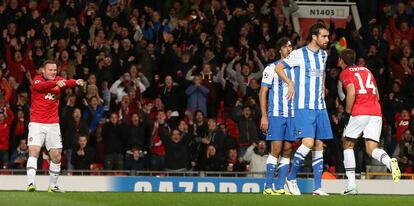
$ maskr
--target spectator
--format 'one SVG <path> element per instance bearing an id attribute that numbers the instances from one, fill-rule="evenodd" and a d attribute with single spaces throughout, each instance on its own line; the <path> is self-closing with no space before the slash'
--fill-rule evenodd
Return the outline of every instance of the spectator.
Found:
<path id="1" fill-rule="evenodd" d="M 9 103 L 12 93 L 12 91 L 8 82 L 4 77 L 3 75 L 3 71 L 4 70 L 0 69 L 0 95 L 4 97 L 4 99 L 5 103 Z"/>
<path id="2" fill-rule="evenodd" d="M 104 108 L 99 100 L 97 96 L 93 96 L 89 98 L 89 101 L 84 100 L 84 106 L 85 104 L 86 108 L 82 116 L 83 116 L 83 120 L 85 120 L 88 127 L 89 134 L 93 134 L 97 128 L 99 123 L 104 116 Z"/>
<path id="3" fill-rule="evenodd" d="M 252 177 L 264 177 L 264 173 L 266 172 L 266 162 L 268 155 L 266 141 L 262 140 L 259 140 L 258 143 L 254 143 L 247 149 L 245 155 L 244 153 L 243 159 L 249 163 L 250 163 L 249 168 L 250 172 L 254 173 Z"/>
<path id="4" fill-rule="evenodd" d="M 390 125 L 394 125 L 395 121 L 394 120 L 394 115 L 398 112 L 402 110 L 403 108 L 407 108 L 408 104 L 408 100 L 405 93 L 401 90 L 401 82 L 397 80 L 392 83 L 391 91 L 388 95 L 388 96 L 384 97 L 384 103 L 383 108 L 387 108 L 387 109 L 383 111 L 385 117 Z"/>
<path id="5" fill-rule="evenodd" d="M 84 134 L 82 134 L 78 136 L 78 144 L 75 146 L 71 155 L 72 155 L 71 159 L 71 163 L 74 167 L 74 169 L 79 170 L 89 170 L 92 163 L 96 162 L 96 152 L 94 148 L 89 146 L 88 141 L 88 136 Z"/>
<path id="6" fill-rule="evenodd" d="M 141 69 L 141 65 L 132 65 L 129 70 L 129 72 L 131 76 L 131 78 L 134 83 L 134 85 L 139 85 L 139 89 L 135 88 L 136 94 L 137 95 L 136 98 L 139 102 L 140 101 L 142 100 L 142 93 L 143 93 L 150 87 L 150 83 L 146 76 L 141 72 L 138 70 Z"/>
<path id="7" fill-rule="evenodd" d="M 304 44 L 300 31 L 293 31 L 291 15 L 298 8 L 294 0 L 258 1 L 178 1 L 162 4 L 158 1 L 120 2 L 108 5 L 91 2 L 83 4 L 73 0 L 66 5 L 57 0 L 51 1 L 49 6 L 42 2 L 30 1 L 26 4 L 13 0 L 0 6 L 0 25 L 2 29 L 0 49 L 4 55 L 0 62 L 0 93 L 10 105 L 16 117 L 16 128 L 11 128 L 11 137 L 24 135 L 20 120 L 22 110 L 27 116 L 30 106 L 29 91 L 32 78 L 45 60 L 53 59 L 59 62 L 59 74 L 68 77 L 74 76 L 87 80 L 89 86 L 82 91 L 67 89 L 61 96 L 60 114 L 63 120 L 72 118 L 74 108 L 81 108 L 81 114 L 88 114 L 88 124 L 90 131 L 90 145 L 95 147 L 103 162 L 103 150 L 113 146 L 103 146 L 100 127 L 103 123 L 96 124 L 93 111 L 89 111 L 90 99 L 97 96 L 98 104 L 104 107 L 104 117 L 108 117 L 111 112 L 117 112 L 123 124 L 130 124 L 132 114 L 139 114 L 150 137 L 151 127 L 156 120 L 156 110 L 166 110 L 166 121 L 173 129 L 185 115 L 181 113 L 186 108 L 197 117 L 196 111 L 201 110 L 205 117 L 215 117 L 232 131 L 234 127 L 228 118 L 234 109 L 238 99 L 249 102 L 253 116 L 258 114 L 254 105 L 258 105 L 257 93 L 264 63 L 272 63 L 278 54 L 273 47 L 275 40 L 283 36 L 290 38 L 294 48 Z M 361 64 L 368 64 L 376 79 L 381 101 L 385 109 L 383 113 L 389 124 L 389 133 L 396 134 L 394 115 L 404 109 L 412 108 L 414 100 L 413 67 L 413 2 L 384 1 L 379 4 L 378 1 L 359 1 L 358 8 L 362 27 L 357 30 L 352 16 L 348 17 L 345 29 L 331 23 L 330 28 L 331 40 L 327 64 L 332 80 L 328 82 L 327 104 L 331 114 L 336 112 L 338 95 L 335 91 L 336 42 L 344 36 L 349 47 L 357 51 Z M 205 137 L 208 129 L 204 120 L 194 120 L 196 138 L 192 141 L 192 147 L 207 149 L 199 144 L 201 137 Z M 188 80 L 194 75 L 200 75 L 198 88 Z M 175 82 L 170 90 L 170 81 L 159 82 L 172 76 Z M 10 145 L 9 153 L 17 147 L 17 142 L 10 141 Z M 242 107 L 237 103 L 237 119 L 241 116 Z M 223 146 L 227 149 L 217 149 L 218 154 L 233 146 Z M 83 99 L 88 100 L 88 106 L 83 105 Z M 237 131 L 231 134 L 237 138 Z"/>
<path id="8" fill-rule="evenodd" d="M 11 125 L 14 118 L 14 114 L 13 113 L 9 107 L 8 104 L 2 104 L 4 105 L 0 105 L 0 163 L 4 168 L 7 167 L 9 158 L 9 134 Z M 4 97 L 0 95 L 0 100 L 4 101 Z"/>
<path id="9" fill-rule="evenodd" d="M 395 150 L 393 154 L 394 157 L 398 159 L 399 165 L 403 171 L 411 167 L 411 171 L 414 168 L 412 168 L 414 160 L 413 145 L 413 140 L 414 142 L 413 136 L 410 130 L 406 129 L 402 135 L 400 143 L 398 145 Z"/>
<path id="10" fill-rule="evenodd" d="M 216 150 L 214 145 L 210 144 L 212 145 L 208 145 L 207 148 L 202 154 L 196 166 L 196 170 L 201 171 L 221 171 L 221 162 L 220 160 L 221 158 L 217 156 Z"/>
<path id="11" fill-rule="evenodd" d="M 195 111 L 200 110 L 202 111 L 204 115 L 207 115 L 207 95 L 209 91 L 207 88 L 200 84 L 202 80 L 200 75 L 196 75 L 193 79 L 193 85 L 189 86 L 185 91 L 186 94 L 188 99 L 187 106 L 187 108 L 191 110 L 192 113 L 195 113 Z"/>
<path id="12" fill-rule="evenodd" d="M 104 126 L 102 130 L 102 137 L 103 135 L 105 157 L 104 164 L 106 170 L 122 170 L 124 167 L 124 152 L 125 154 L 124 145 L 124 138 L 122 134 L 122 128 L 119 122 L 119 117 L 117 113 L 111 113 L 109 120 Z"/>
<path id="13" fill-rule="evenodd" d="M 119 105 L 120 107 L 118 111 L 118 116 L 119 114 L 120 120 L 124 123 L 130 123 L 131 118 L 132 114 L 137 113 L 138 111 L 137 105 L 135 104 L 134 103 L 128 95 L 124 95 L 126 96 L 123 96 L 121 101 Z"/>
<path id="14" fill-rule="evenodd" d="M 401 142 L 403 133 L 405 132 L 405 130 L 409 129 L 410 115 L 406 109 L 404 109 L 400 112 L 402 113 L 397 113 L 395 116 L 395 128 L 396 126 L 395 140 L 396 144 L 399 144 Z"/>
<path id="15" fill-rule="evenodd" d="M 157 120 L 153 123 L 150 144 L 150 151 L 151 157 L 150 169 L 153 170 L 160 171 L 165 170 L 165 145 L 162 140 L 166 139 L 170 136 L 171 130 L 169 126 L 166 121 L 166 115 L 164 111 L 163 110 L 159 110 L 157 116 Z"/>
<path id="16" fill-rule="evenodd" d="M 221 131 L 217 126 L 217 123 L 215 119 L 208 119 L 207 124 L 208 126 L 208 130 L 204 137 L 203 136 L 200 140 L 203 145 L 204 145 L 202 148 L 203 152 L 202 153 L 206 150 L 208 145 L 213 144 L 215 147 L 216 153 L 219 158 L 222 158 L 224 153 L 223 149 L 224 143 L 224 135 Z"/>
<path id="17" fill-rule="evenodd" d="M 185 98 L 180 87 L 181 86 L 176 83 L 174 83 L 172 76 L 166 76 L 163 85 L 160 85 L 159 91 L 158 93 L 161 99 L 165 106 L 165 110 L 167 111 L 171 111 L 171 113 L 172 117 L 177 118 L 179 117 L 179 112 L 183 110 L 184 101 L 183 101 Z"/>
<path id="18" fill-rule="evenodd" d="M 213 72 L 212 65 L 208 63 L 204 63 L 202 67 L 200 74 L 202 87 L 203 86 L 208 89 L 207 102 L 207 117 L 216 117 L 216 113 L 218 93 L 219 91 L 216 86 L 218 82 L 219 84 L 219 79 L 218 74 L 214 74 Z M 208 49 L 206 49 L 206 56 L 211 56 L 212 51 Z M 186 78 L 189 80 L 196 77 L 192 76 L 190 79 Z M 192 73 L 193 73 L 193 70 L 188 71 Z M 208 59 L 214 58 L 212 57 L 208 57 Z"/>
<path id="19" fill-rule="evenodd" d="M 139 171 L 146 170 L 146 158 L 145 153 L 137 148 L 132 148 L 131 151 L 132 155 L 130 155 L 126 158 L 125 165 L 125 170 L 137 170 Z"/>
<path id="20" fill-rule="evenodd" d="M 98 102 L 98 104 L 100 104 L 104 103 L 104 100 L 100 97 L 99 93 L 99 89 L 98 89 L 97 85 L 93 84 L 88 84 L 86 88 L 87 88 L 87 92 L 85 97 L 83 101 L 84 101 L 85 104 L 85 101 L 90 101 L 92 97 L 96 97 Z M 89 105 L 84 105 L 87 106 Z"/>
<path id="21" fill-rule="evenodd" d="M 165 166 L 167 171 L 173 171 L 180 172 L 187 171 L 190 166 L 190 157 L 189 143 L 192 137 L 189 133 L 182 133 L 176 129 L 172 131 L 171 136 L 163 140 L 165 147 L 166 154 L 165 155 Z"/>
<path id="22" fill-rule="evenodd" d="M 133 148 L 139 148 L 144 151 L 148 151 L 149 137 L 149 131 L 147 131 L 146 123 L 142 120 L 139 114 L 135 113 L 133 115 L 132 113 L 130 124 L 127 124 L 123 123 L 123 126 L 126 139 L 126 147 L 127 153 L 132 151 Z"/>
<path id="23" fill-rule="evenodd" d="M 410 118 L 409 127 L 410 129 L 414 129 L 414 107 L 412 107 L 410 111 Z"/>
<path id="24" fill-rule="evenodd" d="M 110 89 L 110 92 L 116 96 L 116 103 L 117 103 L 121 102 L 122 98 L 130 92 L 128 91 L 135 90 L 139 90 L 141 93 L 145 91 L 145 86 L 139 81 L 138 80 L 138 84 L 134 83 L 137 82 L 135 78 L 135 82 L 134 81 L 131 77 L 130 73 L 124 73 L 121 77 L 121 78 L 115 81 L 112 85 Z"/>
<path id="25" fill-rule="evenodd" d="M 226 159 L 224 162 L 224 164 L 222 167 L 225 171 L 230 172 L 236 171 L 239 172 L 246 171 L 246 165 L 243 161 L 243 159 L 241 156 L 240 158 L 236 149 L 230 149 L 227 154 Z"/>
<path id="26" fill-rule="evenodd" d="M 27 139 L 28 131 L 28 126 L 29 122 L 28 115 L 25 114 L 23 110 L 20 109 L 16 111 L 17 115 L 14 119 L 10 129 L 10 151 L 12 151 L 18 146 L 21 139 Z"/>
<path id="27" fill-rule="evenodd" d="M 232 137 L 229 132 L 226 124 L 222 123 L 218 125 L 221 131 L 225 136 L 224 139 L 224 143 L 223 150 L 226 154 L 230 149 L 235 148 L 238 150 L 239 145 L 235 137 Z"/>
<path id="28" fill-rule="evenodd" d="M 369 45 L 368 52 L 367 56 L 365 60 L 368 68 L 369 68 L 372 73 L 378 73 L 379 70 L 383 69 L 384 66 L 383 65 L 384 63 L 381 57 L 378 52 L 378 49 L 376 45 L 372 44 L 373 45 Z"/>
<path id="29" fill-rule="evenodd" d="M 240 139 L 240 154 L 243 155 L 246 151 L 247 147 L 253 143 L 254 142 L 258 140 L 258 134 L 256 121 L 257 119 L 256 114 L 253 114 L 251 108 L 248 106 L 239 106 L 235 109 L 242 110 L 240 118 L 234 115 L 233 119 L 236 121 L 239 129 Z M 237 114 L 237 111 L 233 112 Z"/>
<path id="30" fill-rule="evenodd" d="M 196 136 L 200 137 L 204 137 L 206 134 L 208 130 L 208 127 L 207 122 L 206 122 L 204 113 L 200 110 L 197 110 L 194 115 L 195 117 L 194 132 Z"/>
<path id="31" fill-rule="evenodd" d="M 75 146 L 78 144 L 78 139 L 81 133 L 82 134 L 88 134 L 88 128 L 87 124 L 82 118 L 81 110 L 79 108 L 75 108 L 73 111 L 72 115 L 64 113 L 62 117 L 63 125 L 62 124 L 63 144 L 65 157 L 67 161 L 66 163 L 67 163 L 66 167 L 69 171 L 70 170 L 74 169 L 71 159 L 73 156 L 72 154 L 74 151 Z M 71 110 L 67 109 L 66 109 L 67 112 Z"/>
<path id="32" fill-rule="evenodd" d="M 27 147 L 26 139 L 20 139 L 18 144 L 17 148 L 13 150 L 9 163 L 9 166 L 7 167 L 14 169 L 25 169 L 26 167 L 27 160 L 29 156 L 28 145 Z"/>

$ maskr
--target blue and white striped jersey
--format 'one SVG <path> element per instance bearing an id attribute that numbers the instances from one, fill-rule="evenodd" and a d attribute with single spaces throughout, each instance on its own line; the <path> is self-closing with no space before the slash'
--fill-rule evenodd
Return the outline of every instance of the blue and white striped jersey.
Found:
<path id="1" fill-rule="evenodd" d="M 288 101 L 285 97 L 288 89 L 287 84 L 282 81 L 278 76 L 275 71 L 275 66 L 277 65 L 278 61 L 270 64 L 264 69 L 261 86 L 269 87 L 268 104 L 268 116 L 277 116 L 290 117 L 294 117 L 294 104 L 292 100 Z M 295 79 L 294 69 L 285 69 L 285 74 L 291 79 Z"/>
<path id="2" fill-rule="evenodd" d="M 283 59 L 282 63 L 287 69 L 294 68 L 295 72 L 295 109 L 326 109 L 326 105 L 324 99 L 324 76 L 326 64 L 327 57 L 327 53 L 324 49 L 319 49 L 319 51 L 315 52 L 311 50 L 306 46 L 292 51 L 287 58 Z"/>

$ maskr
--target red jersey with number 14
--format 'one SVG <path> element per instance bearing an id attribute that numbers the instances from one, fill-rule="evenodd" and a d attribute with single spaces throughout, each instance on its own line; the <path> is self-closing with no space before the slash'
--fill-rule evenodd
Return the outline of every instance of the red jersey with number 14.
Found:
<path id="1" fill-rule="evenodd" d="M 348 85 L 353 84 L 355 89 L 355 101 L 352 110 L 352 116 L 364 115 L 377 116 L 382 116 L 381 107 L 378 100 L 377 95 L 377 85 L 374 77 L 370 71 L 366 67 L 358 66 L 349 66 L 341 72 L 340 76 L 340 80 L 346 90 Z"/>
<path id="2" fill-rule="evenodd" d="M 63 80 L 65 79 L 57 75 L 54 80 L 46 80 L 42 75 L 38 75 L 34 77 L 32 84 L 31 101 L 31 107 L 30 122 L 40 123 L 45 124 L 50 124 L 59 123 L 59 117 L 58 112 L 59 102 L 61 90 L 56 84 L 58 80 Z M 71 79 L 65 81 L 66 87 L 72 87 L 76 86 L 76 80 Z"/>

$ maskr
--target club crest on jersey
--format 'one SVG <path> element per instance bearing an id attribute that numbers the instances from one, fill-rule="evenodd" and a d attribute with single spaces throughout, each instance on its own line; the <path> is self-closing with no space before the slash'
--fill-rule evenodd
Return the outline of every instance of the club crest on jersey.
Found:
<path id="1" fill-rule="evenodd" d="M 36 80 L 35 79 L 34 84 L 37 84 L 41 82 L 40 80 Z"/>
<path id="2" fill-rule="evenodd" d="M 264 72 L 263 76 L 265 79 L 269 77 L 269 74 L 266 72 Z"/>
<path id="3" fill-rule="evenodd" d="M 32 142 L 33 141 L 33 137 L 29 137 L 29 142 Z"/>

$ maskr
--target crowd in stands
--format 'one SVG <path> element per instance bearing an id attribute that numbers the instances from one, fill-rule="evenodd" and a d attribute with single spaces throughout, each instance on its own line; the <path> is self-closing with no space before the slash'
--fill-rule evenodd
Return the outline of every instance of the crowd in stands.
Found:
<path id="1" fill-rule="evenodd" d="M 90 169 L 91 163 L 101 163 L 108 170 L 229 171 L 263 172 L 269 147 L 264 140 L 265 136 L 259 129 L 260 114 L 258 93 L 264 68 L 280 57 L 274 43 L 281 37 L 289 37 L 295 49 L 307 43 L 301 32 L 293 29 L 291 16 L 298 8 L 294 0 L 256 0 L 252 1 L 230 0 L 101 0 L 95 1 L 73 0 L 2 0 L 0 7 L 0 158 L 3 168 L 24 168 L 28 153 L 26 147 L 30 109 L 30 91 L 32 80 L 45 60 L 52 59 L 57 62 L 59 75 L 68 78 L 83 78 L 87 83 L 85 87 L 65 89 L 60 98 L 60 121 L 63 144 L 64 161 L 63 169 Z M 344 109 L 344 95 L 338 84 L 340 69 L 337 65 L 338 43 L 344 37 L 347 46 L 358 53 L 357 64 L 368 67 L 373 73 L 378 84 L 384 119 L 381 146 L 398 158 L 405 171 L 409 171 L 414 161 L 414 69 L 413 41 L 414 37 L 414 1 L 373 0 L 357 2 L 362 25 L 361 29 L 356 29 L 352 16 L 348 17 L 346 28 L 337 28 L 333 22 L 326 20 L 330 33 L 326 81 L 326 100 L 335 136 L 334 140 L 326 142 L 325 165 L 343 173 L 341 137 L 343 127 L 340 123 Z M 364 171 L 366 165 L 373 164 L 363 151 L 363 140 L 357 150 L 357 171 Z M 40 168 L 47 168 L 48 157 L 46 152 L 39 161 Z"/>

